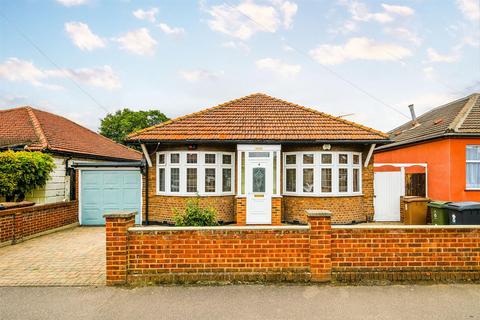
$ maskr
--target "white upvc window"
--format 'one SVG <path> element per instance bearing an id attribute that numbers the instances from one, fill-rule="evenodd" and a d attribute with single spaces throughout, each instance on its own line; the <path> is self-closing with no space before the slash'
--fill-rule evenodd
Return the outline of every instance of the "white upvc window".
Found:
<path id="1" fill-rule="evenodd" d="M 301 152 L 287 152 L 283 153 L 283 194 L 288 195 L 313 196 L 343 196 L 358 195 L 362 194 L 362 154 L 358 152 L 352 152 L 342 151 L 334 152 L 312 151 L 303 151 Z"/>
<path id="2" fill-rule="evenodd" d="M 156 158 L 157 168 L 156 190 L 158 195 L 172 195 L 185 196 L 206 195 L 234 195 L 234 171 L 235 153 L 230 152 L 204 151 L 166 151 L 164 152 L 157 152 Z"/>
<path id="3" fill-rule="evenodd" d="M 466 148 L 466 189 L 471 190 L 480 190 L 480 145 L 467 145 Z"/>

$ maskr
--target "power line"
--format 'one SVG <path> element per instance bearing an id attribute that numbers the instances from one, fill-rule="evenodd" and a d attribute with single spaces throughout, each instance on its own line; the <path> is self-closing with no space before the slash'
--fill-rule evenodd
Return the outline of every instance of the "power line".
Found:
<path id="1" fill-rule="evenodd" d="M 336 77 L 343 81 L 349 85 L 377 102 L 382 105 L 396 112 L 406 118 L 410 120 L 410 117 L 404 113 L 390 105 L 381 99 L 372 94 L 359 86 L 352 81 L 346 78 L 332 69 L 314 60 L 309 54 L 302 51 L 298 49 L 294 46 L 287 42 L 284 43 L 286 44 L 299 54 L 304 56 L 313 61 L 316 65 L 320 65 L 324 69 Z M 226 1 L 225 4 L 231 8 L 247 18 L 260 27 L 265 30 L 269 29 L 257 21 L 247 14 L 236 8 Z"/>
<path id="2" fill-rule="evenodd" d="M 5 16 L 3 12 L 0 11 L 0 14 L 8 24 L 10 24 L 14 29 L 16 31 L 33 47 L 47 60 L 57 69 L 61 71 L 81 92 L 93 101 L 96 105 L 102 109 L 107 113 L 110 111 L 105 107 L 95 98 L 89 93 L 67 72 L 56 63 L 33 41 L 19 28 L 13 23 L 12 23 L 10 19 Z"/>

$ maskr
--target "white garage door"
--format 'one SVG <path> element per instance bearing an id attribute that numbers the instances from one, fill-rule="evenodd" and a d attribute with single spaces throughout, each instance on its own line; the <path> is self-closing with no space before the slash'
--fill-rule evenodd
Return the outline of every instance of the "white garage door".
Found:
<path id="1" fill-rule="evenodd" d="M 141 223 L 141 174 L 139 170 L 82 170 L 80 184 L 80 221 L 82 225 L 104 225 L 106 220 L 102 217 L 105 212 L 129 210 L 137 211 L 136 222 L 137 224 Z"/>
<path id="2" fill-rule="evenodd" d="M 400 198 L 403 194 L 403 176 L 402 172 L 374 172 L 374 208 L 375 210 L 374 221 L 400 221 Z"/>

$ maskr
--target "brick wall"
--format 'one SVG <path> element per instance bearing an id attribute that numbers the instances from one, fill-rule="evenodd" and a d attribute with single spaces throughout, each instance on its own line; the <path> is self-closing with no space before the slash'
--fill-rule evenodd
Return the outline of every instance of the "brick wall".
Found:
<path id="1" fill-rule="evenodd" d="M 43 232 L 78 222 L 78 201 L 65 202 L 33 206 L 0 211 L 0 243 L 10 242 L 14 243 Z"/>
<path id="2" fill-rule="evenodd" d="M 406 280 L 480 280 L 480 228 L 471 226 L 463 228 L 457 228 L 453 226 L 439 226 L 417 227 L 410 226 L 396 227 L 343 227 L 339 226 L 332 229 L 332 275 L 335 280 L 340 281 L 354 282 L 364 280 L 389 280 L 393 281 Z"/>

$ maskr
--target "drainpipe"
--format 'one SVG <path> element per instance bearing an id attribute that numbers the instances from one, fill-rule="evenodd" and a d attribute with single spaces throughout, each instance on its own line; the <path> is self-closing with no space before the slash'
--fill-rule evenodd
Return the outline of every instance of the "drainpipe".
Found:
<path id="1" fill-rule="evenodd" d="M 149 192 L 148 188 L 149 182 L 148 184 L 149 178 L 148 171 L 149 173 L 149 167 L 147 164 L 145 167 L 145 221 L 146 225 L 149 225 Z"/>

